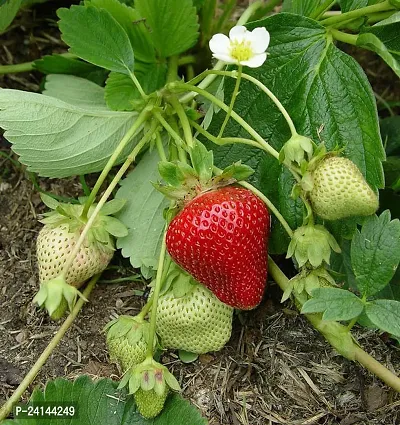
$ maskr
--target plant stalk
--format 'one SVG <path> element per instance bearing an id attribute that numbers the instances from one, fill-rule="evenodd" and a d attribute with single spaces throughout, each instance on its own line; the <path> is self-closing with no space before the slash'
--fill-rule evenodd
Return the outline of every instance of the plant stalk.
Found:
<path id="1" fill-rule="evenodd" d="M 169 101 L 175 110 L 179 118 L 183 131 L 186 143 L 189 149 L 193 147 L 193 137 L 191 127 L 188 118 L 182 105 L 177 98 L 174 95 L 169 98 Z"/>
<path id="2" fill-rule="evenodd" d="M 357 43 L 358 35 L 345 33 L 333 28 L 330 31 L 334 39 L 351 45 L 357 46 Z"/>
<path id="3" fill-rule="evenodd" d="M 129 72 L 129 75 L 135 86 L 139 92 L 142 98 L 145 99 L 147 98 L 147 96 L 142 87 L 136 76 L 135 76 L 133 72 Z"/>
<path id="4" fill-rule="evenodd" d="M 4 420 L 9 414 L 11 412 L 14 405 L 21 397 L 28 387 L 33 381 L 38 373 L 60 341 L 71 326 L 85 302 L 82 298 L 79 298 L 72 311 L 61 326 L 56 334 L 42 353 L 36 362 L 32 367 L 21 383 L 0 410 L 0 421 Z M 89 282 L 83 293 L 84 298 L 88 298 L 101 274 L 94 275 Z"/>
<path id="5" fill-rule="evenodd" d="M 384 0 L 386 1 L 379 3 L 362 8 L 354 10 L 335 16 L 329 17 L 319 22 L 325 26 L 333 25 L 346 20 L 357 18 L 376 13 L 395 9 L 388 0 Z"/>

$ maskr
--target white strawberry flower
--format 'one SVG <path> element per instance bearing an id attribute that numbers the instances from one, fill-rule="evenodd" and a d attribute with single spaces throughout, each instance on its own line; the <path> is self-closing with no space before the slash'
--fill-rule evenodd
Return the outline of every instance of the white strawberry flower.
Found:
<path id="1" fill-rule="evenodd" d="M 212 51 L 213 57 L 228 64 L 237 64 L 255 68 L 260 66 L 265 62 L 267 55 L 265 51 L 268 47 L 270 40 L 269 32 L 263 27 L 256 28 L 252 31 L 248 31 L 245 26 L 234 26 L 229 33 L 229 37 L 223 34 L 215 34 L 211 39 L 209 43 L 210 50 Z"/>

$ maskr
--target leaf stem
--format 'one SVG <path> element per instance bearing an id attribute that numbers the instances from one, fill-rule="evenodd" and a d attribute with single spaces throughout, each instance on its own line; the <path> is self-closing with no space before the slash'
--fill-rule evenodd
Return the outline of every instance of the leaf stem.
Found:
<path id="1" fill-rule="evenodd" d="M 176 142 L 177 146 L 181 147 L 185 145 L 183 140 L 179 135 L 170 125 L 161 114 L 157 111 L 153 111 L 153 114 L 155 117 Z"/>
<path id="2" fill-rule="evenodd" d="M 183 132 L 188 149 L 193 147 L 193 137 L 191 127 L 189 121 L 189 120 L 184 109 L 182 105 L 177 98 L 174 95 L 169 97 L 169 101 L 175 110 L 179 118 L 181 125 L 183 129 Z"/>
<path id="3" fill-rule="evenodd" d="M 290 129 L 292 136 L 296 136 L 298 134 L 295 127 L 293 122 L 289 114 L 285 108 L 279 100 L 265 85 L 255 78 L 245 73 L 242 73 L 241 77 L 251 82 L 261 89 L 273 102 L 282 114 L 284 117 Z M 236 78 L 236 71 L 206 71 L 205 74 L 211 73 L 223 76 L 227 76 L 232 78 Z"/>
<path id="4" fill-rule="evenodd" d="M 310 18 L 313 19 L 318 20 L 326 11 L 331 9 L 331 8 L 336 2 L 336 0 L 325 0 L 320 6 L 315 9 L 313 13 L 311 13 Z"/>
<path id="5" fill-rule="evenodd" d="M 176 54 L 175 56 L 171 56 L 168 61 L 168 68 L 167 79 L 167 83 L 170 82 L 177 80 L 178 76 L 178 57 Z"/>
<path id="6" fill-rule="evenodd" d="M 150 318 L 150 328 L 149 339 L 147 349 L 147 358 L 153 358 L 154 345 L 154 341 L 156 330 L 156 323 L 158 300 L 162 283 L 163 270 L 166 252 L 165 232 L 164 230 L 163 238 L 159 260 L 158 265 L 155 286 L 152 299 L 152 308 Z"/>
<path id="7" fill-rule="evenodd" d="M 162 162 L 163 161 L 168 161 L 167 156 L 166 156 L 162 142 L 162 140 L 159 132 L 157 132 L 156 137 L 156 146 L 158 154 Z"/>
<path id="8" fill-rule="evenodd" d="M 257 0 L 249 5 L 242 14 L 238 21 L 236 25 L 243 25 L 249 21 L 252 16 L 257 10 L 258 9 L 263 6 L 263 0 Z"/>
<path id="9" fill-rule="evenodd" d="M 143 99 L 147 99 L 147 96 L 142 87 L 136 76 L 135 76 L 133 72 L 129 71 L 129 75 L 131 79 L 136 87 L 140 94 Z"/>
<path id="10" fill-rule="evenodd" d="M 372 5 L 362 8 L 354 10 L 335 16 L 329 17 L 319 22 L 325 26 L 329 26 L 343 21 L 356 18 L 365 16 L 374 13 L 391 10 L 395 9 L 388 0 L 383 1 L 383 2 Z"/>
<path id="11" fill-rule="evenodd" d="M 234 111 L 232 111 L 231 116 L 236 122 L 240 125 L 260 144 L 265 151 L 277 159 L 279 159 L 279 153 L 262 138 L 249 124 Z M 226 104 L 210 93 L 205 90 L 200 88 L 200 86 L 194 86 L 190 84 L 186 83 L 174 82 L 175 83 L 170 83 L 168 87 L 173 91 L 176 89 L 191 90 L 202 95 L 204 97 L 210 100 L 226 112 L 228 112 L 229 108 Z"/>
<path id="12" fill-rule="evenodd" d="M 151 138 L 155 131 L 158 124 L 154 121 L 150 129 L 134 148 L 125 161 L 115 176 L 99 201 L 90 217 L 84 227 L 74 248 L 68 258 L 64 266 L 63 271 L 64 276 L 66 275 L 68 270 L 79 251 L 90 229 L 101 209 L 124 174 L 141 150 Z"/>
<path id="13" fill-rule="evenodd" d="M 95 200 L 96 196 L 108 174 L 122 152 L 125 147 L 129 142 L 134 135 L 138 132 L 140 128 L 147 118 L 150 111 L 151 111 L 152 107 L 150 104 L 149 106 L 145 107 L 135 121 L 132 126 L 124 136 L 108 161 L 97 180 L 93 189 L 90 195 L 85 204 L 81 217 L 85 220 L 87 219 L 87 215 L 91 206 Z"/>
<path id="14" fill-rule="evenodd" d="M 79 298 L 72 311 L 66 319 L 40 356 L 17 388 L 12 395 L 2 407 L 0 410 L 0 421 L 6 418 L 11 411 L 15 403 L 17 403 L 20 398 L 35 378 L 57 345 L 71 326 L 85 302 L 82 298 Z M 96 283 L 100 276 L 100 273 L 91 278 L 91 279 L 83 292 L 84 299 L 88 299 Z"/>
<path id="15" fill-rule="evenodd" d="M 0 65 L 0 75 L 5 74 L 28 72 L 34 70 L 34 61 L 30 62 L 27 62 L 18 64 L 4 65 Z"/>
<path id="16" fill-rule="evenodd" d="M 189 65 L 187 64 L 192 64 L 196 63 L 196 56 L 194 55 L 187 55 L 179 57 L 177 62 L 178 66 Z"/>
<path id="17" fill-rule="evenodd" d="M 231 101 L 229 107 L 229 109 L 225 116 L 225 118 L 222 125 L 217 138 L 221 138 L 233 110 L 234 104 L 239 91 L 239 88 L 241 80 L 242 72 L 243 68 L 242 65 L 239 65 L 238 68 L 235 85 L 234 90 L 232 94 Z"/>
<path id="18" fill-rule="evenodd" d="M 351 360 L 358 361 L 360 364 L 380 378 L 385 383 L 400 393 L 400 378 L 398 377 L 368 354 L 354 342 L 350 332 L 346 327 L 336 322 L 324 321 L 321 319 L 321 315 L 313 314 L 305 314 L 307 318 L 311 323 L 337 351 L 345 357 Z M 284 292 L 290 284 L 289 280 L 273 260 L 270 256 L 268 262 L 269 273 Z M 304 302 L 300 295 L 294 292 L 293 294 L 298 305 L 302 306 Z"/>
<path id="19" fill-rule="evenodd" d="M 356 46 L 357 44 L 358 34 L 356 35 L 345 33 L 340 31 L 336 29 L 331 28 L 330 31 L 334 39 L 349 44 Z"/>

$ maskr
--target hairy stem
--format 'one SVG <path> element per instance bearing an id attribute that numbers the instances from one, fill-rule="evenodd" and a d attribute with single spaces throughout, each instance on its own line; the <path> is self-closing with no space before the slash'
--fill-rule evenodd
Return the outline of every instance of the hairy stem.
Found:
<path id="1" fill-rule="evenodd" d="M 334 39 L 349 44 L 356 46 L 357 44 L 358 35 L 355 35 L 342 32 L 336 29 L 330 29 L 330 33 L 331 33 Z"/>
<path id="2" fill-rule="evenodd" d="M 160 133 L 158 132 L 156 135 L 156 146 L 158 154 L 162 162 L 163 161 L 168 161 L 167 157 L 164 150 Z"/>
<path id="3" fill-rule="evenodd" d="M 388 385 L 400 393 L 400 378 L 393 373 L 358 346 L 354 341 L 349 330 L 344 326 L 336 322 L 327 321 L 323 321 L 320 314 L 305 314 L 307 318 L 311 323 L 338 352 L 348 359 L 353 360 L 358 362 Z M 289 287 L 289 280 L 273 260 L 269 256 L 269 273 L 284 292 Z M 304 302 L 299 294 L 293 293 L 297 304 L 300 309 Z"/>
<path id="4" fill-rule="evenodd" d="M 175 96 L 170 96 L 169 101 L 175 110 L 179 118 L 183 131 L 186 143 L 189 149 L 193 147 L 193 137 L 191 127 L 188 118 L 182 105 Z"/>
<path id="5" fill-rule="evenodd" d="M 217 138 L 221 138 L 233 110 L 234 104 L 239 91 L 239 89 L 242 73 L 242 65 L 239 65 L 235 84 L 234 90 L 232 94 L 231 101 L 229 107 L 229 109 L 225 116 L 225 118 L 222 125 Z"/>
<path id="6" fill-rule="evenodd" d="M 243 12 L 236 25 L 243 25 L 249 21 L 252 16 L 257 10 L 263 6 L 263 0 L 257 0 L 249 5 L 245 11 Z"/>
<path id="7" fill-rule="evenodd" d="M 171 127 L 171 126 L 159 112 L 155 111 L 153 113 L 154 116 L 160 123 L 171 136 L 176 142 L 178 147 L 180 147 L 184 146 L 184 142 L 177 132 Z"/>
<path id="8" fill-rule="evenodd" d="M 153 307 L 151 311 L 150 320 L 150 329 L 148 345 L 147 350 L 147 358 L 153 358 L 153 351 L 154 341 L 156 329 L 157 305 L 162 283 L 163 270 L 166 253 L 165 231 L 164 233 L 158 265 L 155 286 L 152 299 L 153 301 Z"/>
<path id="9" fill-rule="evenodd" d="M 67 274 L 69 268 L 72 264 L 81 247 L 84 242 L 89 231 L 104 204 L 105 204 L 112 192 L 117 185 L 128 168 L 135 159 L 137 155 L 150 139 L 156 130 L 157 122 L 153 122 L 152 127 L 135 147 L 125 161 L 102 196 L 96 207 L 84 227 L 74 248 L 68 258 L 64 266 L 63 272 L 64 276 Z"/>
<path id="10" fill-rule="evenodd" d="M 135 86 L 139 92 L 142 98 L 145 99 L 147 98 L 147 96 L 142 87 L 140 83 L 137 78 L 133 72 L 129 72 L 129 75 Z"/>
<path id="11" fill-rule="evenodd" d="M 336 24 L 343 21 L 356 18 L 361 17 L 375 13 L 384 11 L 393 10 L 396 8 L 391 5 L 389 1 L 385 0 L 384 2 L 378 3 L 373 5 L 343 13 L 339 15 L 330 17 L 320 21 L 322 25 L 327 26 L 331 25 Z"/>
<path id="12" fill-rule="evenodd" d="M 149 107 L 144 108 L 131 127 L 122 139 L 105 166 L 103 170 L 98 178 L 94 187 L 89 197 L 85 203 L 84 209 L 82 213 L 82 218 L 87 220 L 87 215 L 91 206 L 95 200 L 96 196 L 99 191 L 109 172 L 114 165 L 121 153 L 132 138 L 139 130 L 142 125 L 146 120 L 151 109 L 150 105 Z"/>
<path id="13" fill-rule="evenodd" d="M 81 297 L 77 302 L 72 311 L 61 326 L 46 348 L 32 367 L 21 383 L 0 410 L 0 421 L 6 418 L 11 411 L 15 403 L 17 403 L 30 384 L 31 384 L 53 351 L 70 327 L 84 304 L 84 301 Z M 96 283 L 100 276 L 99 274 L 92 277 L 83 293 L 84 298 L 88 298 Z"/>

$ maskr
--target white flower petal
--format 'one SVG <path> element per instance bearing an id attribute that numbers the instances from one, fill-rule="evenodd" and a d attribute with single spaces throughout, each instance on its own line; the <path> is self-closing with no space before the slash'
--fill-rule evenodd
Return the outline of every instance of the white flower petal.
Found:
<path id="1" fill-rule="evenodd" d="M 257 54 L 264 53 L 268 47 L 270 40 L 270 35 L 268 31 L 263 27 L 258 27 L 260 28 L 255 28 L 251 33 L 250 37 L 252 44 L 252 48 L 255 54 Z"/>
<path id="2" fill-rule="evenodd" d="M 239 42 L 239 43 L 246 39 L 249 32 L 247 30 L 245 26 L 236 26 L 232 28 L 229 33 L 229 37 L 233 42 L 233 40 Z"/>
<path id="3" fill-rule="evenodd" d="M 215 53 L 214 52 L 213 57 L 224 62 L 228 64 L 237 64 L 238 62 L 238 61 L 227 54 L 222 53 L 222 54 Z"/>
<path id="4" fill-rule="evenodd" d="M 229 52 L 230 42 L 229 38 L 226 35 L 222 34 L 214 34 L 209 43 L 210 50 L 214 53 L 217 53 L 226 54 Z"/>
<path id="5" fill-rule="evenodd" d="M 256 68 L 260 66 L 265 62 L 266 58 L 266 53 L 262 53 L 254 56 L 250 59 L 246 61 L 240 61 L 241 65 L 247 66 L 251 68 Z"/>

